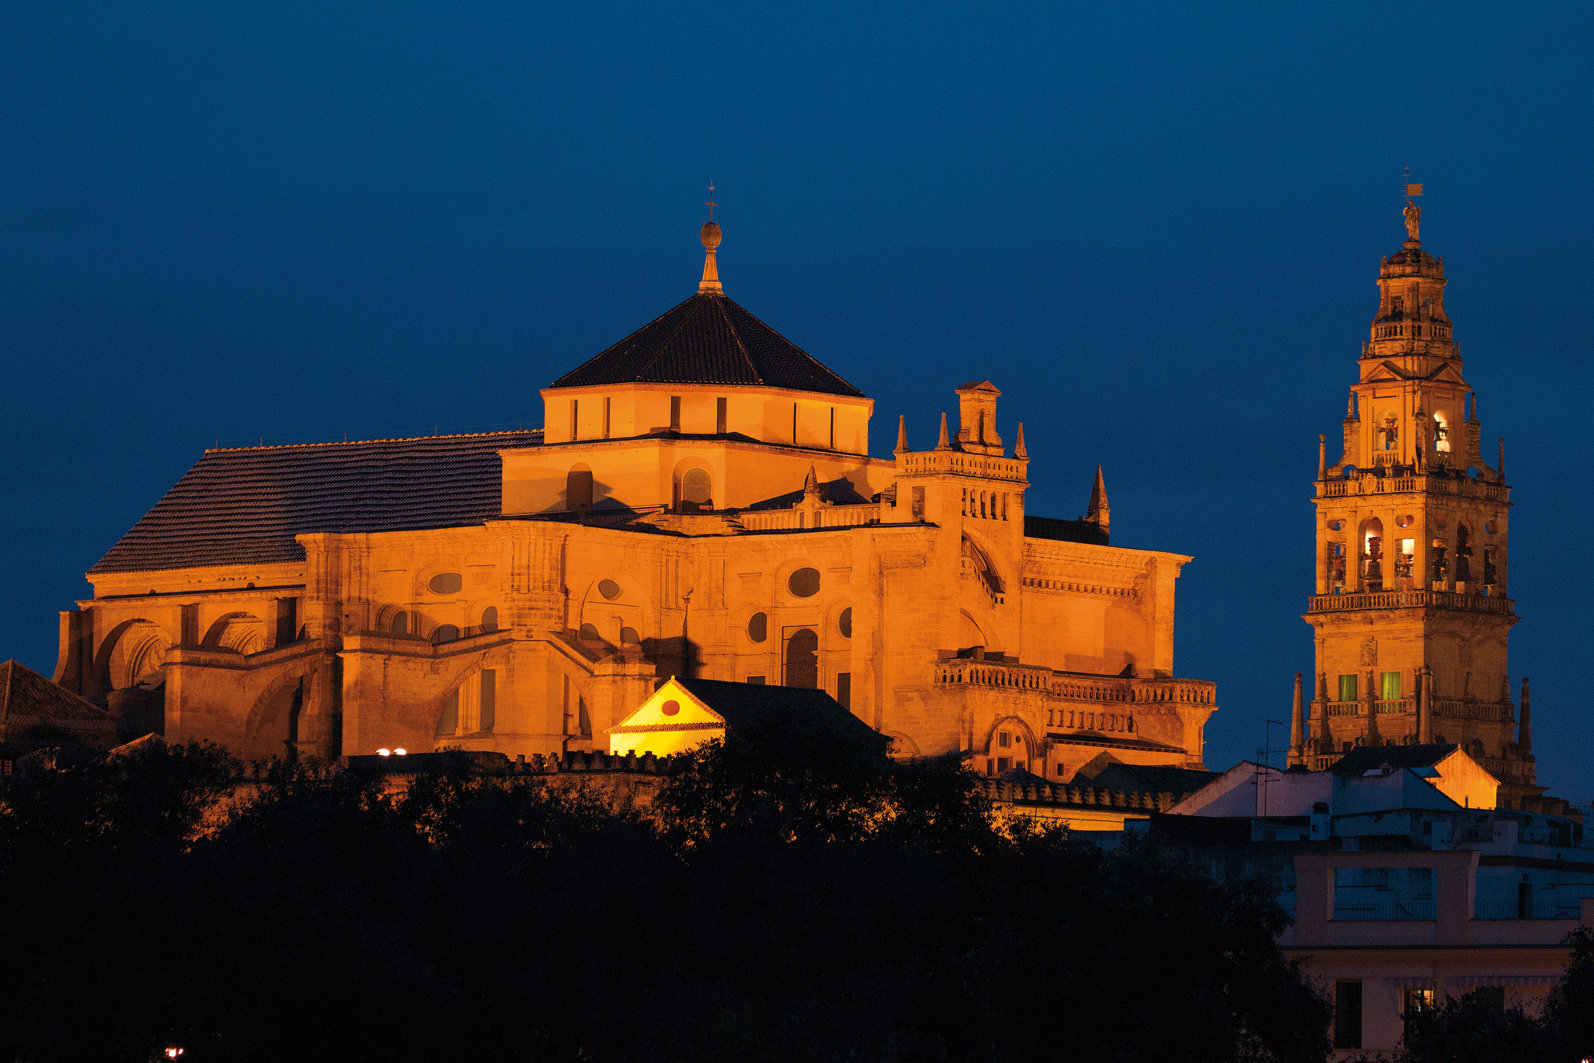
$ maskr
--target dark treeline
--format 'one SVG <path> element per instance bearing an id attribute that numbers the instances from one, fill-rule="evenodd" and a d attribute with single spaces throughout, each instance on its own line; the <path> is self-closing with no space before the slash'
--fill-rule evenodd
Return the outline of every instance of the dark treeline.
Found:
<path id="1" fill-rule="evenodd" d="M 876 753 L 803 731 L 801 720 L 771 719 L 769 731 L 736 731 L 669 782 L 648 817 L 617 811 L 581 793 L 443 769 L 399 789 L 349 771 L 318 779 L 282 767 L 253 797 L 230 802 L 235 766 L 214 749 L 162 747 L 9 778 L 0 794 L 0 1059 L 137 1061 L 179 1044 L 189 1060 L 378 1059 L 503 1060 L 1323 1060 L 1329 1011 L 1274 946 L 1283 915 L 1258 886 L 1214 883 L 1169 853 L 1134 847 L 1111 854 L 1042 830 L 997 832 L 968 776 L 944 764 L 894 765 Z"/>

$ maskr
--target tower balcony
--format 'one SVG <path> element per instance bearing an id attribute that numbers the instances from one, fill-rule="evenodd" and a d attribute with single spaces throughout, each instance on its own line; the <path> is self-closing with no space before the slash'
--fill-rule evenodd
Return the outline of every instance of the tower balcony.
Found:
<path id="1" fill-rule="evenodd" d="M 1508 701 L 1484 701 L 1469 697 L 1436 697 L 1431 698 L 1430 707 L 1435 720 L 1452 720 L 1503 723 L 1514 722 L 1513 705 Z M 1414 697 L 1392 700 L 1379 700 L 1374 702 L 1377 715 L 1414 715 L 1418 710 L 1418 699 Z M 1331 718 L 1357 717 L 1366 715 L 1366 702 L 1361 700 L 1351 701 L 1331 701 L 1326 704 L 1326 715 Z"/>
<path id="2" fill-rule="evenodd" d="M 1378 340 L 1433 340 L 1443 342 L 1450 342 L 1452 335 L 1451 325 L 1437 321 L 1389 321 L 1376 323 L 1373 327 L 1373 339 Z"/>
<path id="3" fill-rule="evenodd" d="M 1446 476 L 1434 475 L 1390 475 L 1384 468 L 1378 471 L 1364 470 L 1357 476 L 1321 480 L 1317 482 L 1317 498 L 1333 498 L 1411 493 L 1421 493 L 1479 499 L 1504 503 L 1509 501 L 1509 487 L 1504 484 L 1487 482 L 1456 474 Z"/>
<path id="4" fill-rule="evenodd" d="M 1509 616 L 1513 616 L 1514 599 L 1486 595 L 1434 590 L 1412 589 L 1317 595 L 1310 596 L 1308 613 L 1320 613 L 1404 609 L 1444 609 Z"/>

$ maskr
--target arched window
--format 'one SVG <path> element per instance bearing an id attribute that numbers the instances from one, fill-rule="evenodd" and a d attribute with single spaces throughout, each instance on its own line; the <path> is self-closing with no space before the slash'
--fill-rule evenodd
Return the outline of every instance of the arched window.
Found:
<path id="1" fill-rule="evenodd" d="M 408 634 L 409 617 L 407 613 L 403 611 L 399 611 L 393 614 L 390 623 L 390 632 L 395 635 L 404 635 Z"/>
<path id="2" fill-rule="evenodd" d="M 498 631 L 498 612 L 495 606 L 488 606 L 482 612 L 479 627 L 480 632 L 485 633 Z"/>
<path id="3" fill-rule="evenodd" d="M 1384 586 L 1384 571 L 1383 530 L 1381 520 L 1372 518 L 1362 523 L 1359 536 L 1360 542 L 1361 588 L 1365 591 L 1381 591 Z"/>
<path id="4" fill-rule="evenodd" d="M 583 464 L 574 465 L 567 475 L 566 498 L 566 509 L 570 512 L 584 512 L 591 509 L 593 504 L 593 477 L 591 469 Z"/>
<path id="5" fill-rule="evenodd" d="M 818 635 L 812 628 L 801 628 L 791 634 L 787 641 L 785 660 L 785 686 L 818 689 Z"/>
<path id="6" fill-rule="evenodd" d="M 1470 582 L 1470 567 L 1472 556 L 1469 527 L 1463 523 L 1458 523 L 1456 530 L 1455 555 L 1455 569 L 1454 576 L 1458 591 L 1466 590 L 1464 585 Z"/>
<path id="7" fill-rule="evenodd" d="M 697 512 L 712 509 L 712 484 L 710 475 L 707 470 L 694 467 L 686 471 L 682 476 L 679 487 L 679 508 L 681 512 Z"/>

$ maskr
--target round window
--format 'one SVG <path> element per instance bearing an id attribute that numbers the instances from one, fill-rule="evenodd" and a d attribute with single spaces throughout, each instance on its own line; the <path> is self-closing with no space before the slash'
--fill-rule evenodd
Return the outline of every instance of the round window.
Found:
<path id="1" fill-rule="evenodd" d="M 851 639 L 853 630 L 852 619 L 852 611 L 851 607 L 846 607 L 839 616 L 838 625 L 841 636 Z"/>
<path id="2" fill-rule="evenodd" d="M 672 717 L 678 714 L 680 710 L 680 703 L 676 700 L 672 699 L 665 701 L 661 707 L 662 714 L 669 717 Z"/>
<path id="3" fill-rule="evenodd" d="M 767 638 L 768 630 L 768 618 L 765 612 L 757 612 L 750 618 L 747 629 L 749 639 L 756 643 L 762 643 Z"/>
<path id="4" fill-rule="evenodd" d="M 462 576 L 458 573 L 449 572 L 435 575 L 428 583 L 428 588 L 432 593 L 441 594 L 450 594 L 459 592 L 462 587 Z"/>
<path id="5" fill-rule="evenodd" d="M 815 595 L 820 590 L 820 575 L 817 569 L 806 567 L 794 571 L 789 578 L 788 587 L 791 594 L 800 598 L 806 598 Z"/>
<path id="6" fill-rule="evenodd" d="M 619 596 L 620 592 L 620 587 L 616 582 L 610 579 L 604 579 L 599 582 L 598 587 L 599 592 L 606 600 L 613 600 Z"/>

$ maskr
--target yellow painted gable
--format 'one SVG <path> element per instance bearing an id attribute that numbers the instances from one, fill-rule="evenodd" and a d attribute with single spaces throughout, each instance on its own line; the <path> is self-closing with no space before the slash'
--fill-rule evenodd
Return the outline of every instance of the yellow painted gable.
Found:
<path id="1" fill-rule="evenodd" d="M 723 739 L 726 728 L 725 719 L 688 691 L 673 676 L 634 711 L 609 731 L 609 751 L 616 754 L 636 753 L 666 756 L 687 751 L 706 742 Z"/>

